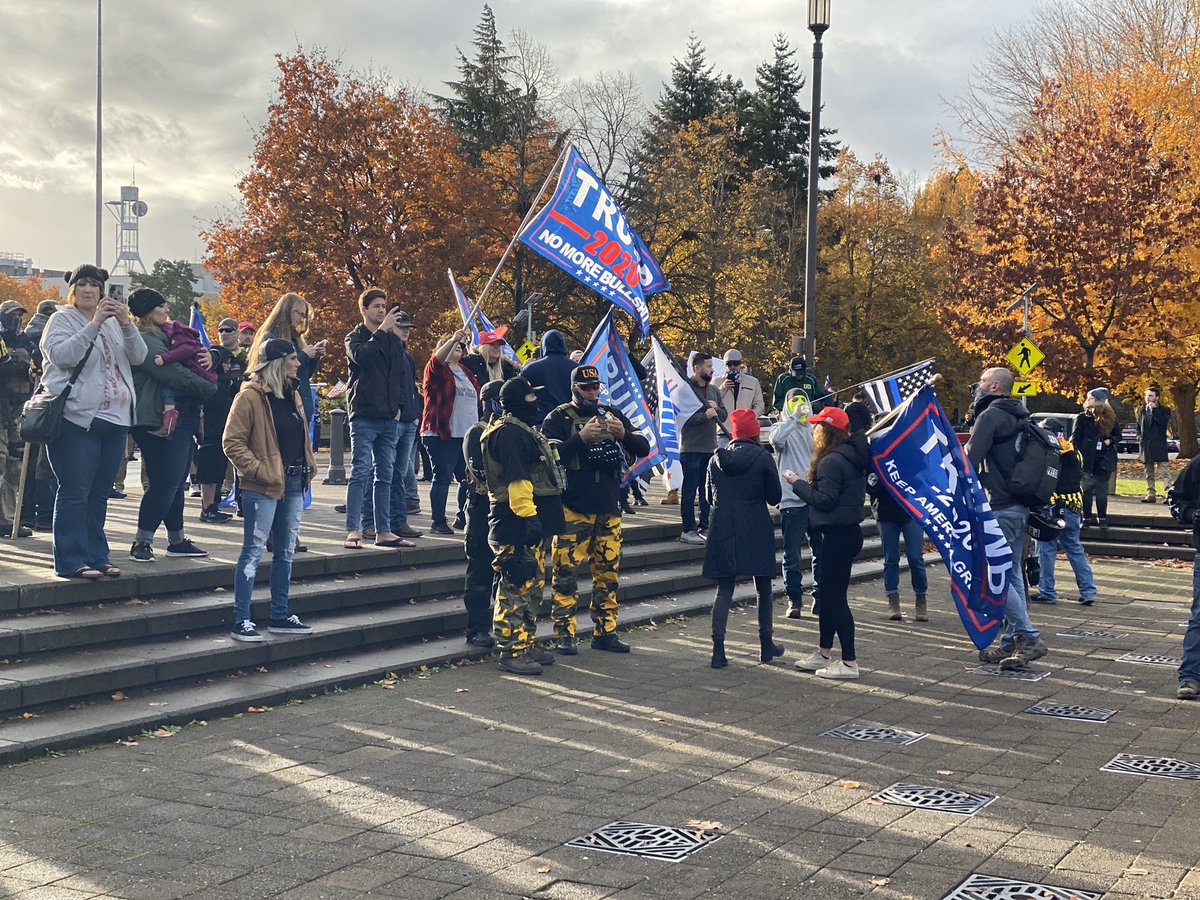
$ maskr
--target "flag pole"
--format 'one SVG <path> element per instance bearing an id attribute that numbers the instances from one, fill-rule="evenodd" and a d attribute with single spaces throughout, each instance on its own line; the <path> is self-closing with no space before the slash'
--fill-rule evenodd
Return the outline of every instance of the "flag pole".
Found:
<path id="1" fill-rule="evenodd" d="M 927 358 L 916 363 L 910 364 L 866 380 L 832 392 L 828 396 L 836 396 L 862 386 L 923 365 L 930 362 L 935 362 L 937 358 Z"/>
<path id="2" fill-rule="evenodd" d="M 566 144 L 548 173 L 539 191 L 513 237 L 510 241 L 487 283 L 475 302 L 468 315 L 468 322 L 473 318 L 491 287 L 504 263 L 507 259 L 518 237 L 538 210 L 538 204 L 556 171 L 560 168 L 561 163 L 572 145 Z"/>
<path id="3" fill-rule="evenodd" d="M 867 437 L 889 426 L 907 406 L 916 393 L 915 391 L 909 398 L 899 405 L 895 407 L 869 429 L 865 433 Z M 942 380 L 942 375 L 939 373 L 934 373 L 926 382 L 926 386 L 934 386 Z"/>

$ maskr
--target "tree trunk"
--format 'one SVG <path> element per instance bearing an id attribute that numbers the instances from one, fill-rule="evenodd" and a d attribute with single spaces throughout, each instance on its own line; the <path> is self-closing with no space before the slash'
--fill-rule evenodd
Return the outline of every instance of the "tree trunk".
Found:
<path id="1" fill-rule="evenodd" d="M 1180 448 L 1179 459 L 1190 459 L 1196 455 L 1198 448 L 1195 422 L 1197 391 L 1197 385 L 1193 382 L 1181 382 L 1171 386 L 1170 392 L 1178 418 L 1177 433 Z"/>

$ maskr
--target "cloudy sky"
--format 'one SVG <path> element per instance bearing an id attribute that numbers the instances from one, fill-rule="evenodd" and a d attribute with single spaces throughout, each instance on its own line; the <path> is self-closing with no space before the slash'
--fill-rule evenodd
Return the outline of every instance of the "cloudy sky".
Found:
<path id="1" fill-rule="evenodd" d="M 316 44 L 354 66 L 382 68 L 400 82 L 436 92 L 454 75 L 455 46 L 468 47 L 483 0 L 205 0 L 106 0 L 104 5 L 105 199 L 114 199 L 133 174 L 150 211 L 142 223 L 141 252 L 148 265 L 158 257 L 201 259 L 200 225 L 236 203 L 235 185 L 252 149 L 252 128 L 261 121 L 273 89 L 273 54 Z M 65 268 L 92 259 L 94 242 L 95 0 L 0 0 L 0 254 L 19 253 L 48 268 Z M 833 0 L 832 28 L 825 38 L 824 119 L 860 157 L 882 152 L 897 169 L 924 174 L 935 164 L 934 135 L 940 127 L 953 132 L 956 124 L 944 101 L 958 94 L 993 33 L 1029 13 L 1034 0 L 1006 4 L 985 0 Z M 616 69 L 634 72 L 652 104 L 675 56 L 682 56 L 689 31 L 696 31 L 716 68 L 752 84 L 756 65 L 770 55 L 774 33 L 788 33 L 808 72 L 811 48 L 802 0 L 491 0 L 502 34 L 519 28 L 548 47 L 564 80 Z M 105 265 L 115 257 L 113 230 L 105 222 Z"/>

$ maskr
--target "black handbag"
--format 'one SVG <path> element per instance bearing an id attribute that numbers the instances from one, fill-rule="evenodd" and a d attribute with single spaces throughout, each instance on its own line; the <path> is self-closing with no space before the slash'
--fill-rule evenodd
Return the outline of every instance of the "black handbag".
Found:
<path id="1" fill-rule="evenodd" d="M 24 404 L 19 422 L 19 436 L 24 443 L 49 444 L 58 438 L 61 432 L 65 406 L 73 387 L 95 346 L 94 341 L 74 369 L 68 382 L 58 395 L 52 397 L 41 383 L 31 398 Z"/>

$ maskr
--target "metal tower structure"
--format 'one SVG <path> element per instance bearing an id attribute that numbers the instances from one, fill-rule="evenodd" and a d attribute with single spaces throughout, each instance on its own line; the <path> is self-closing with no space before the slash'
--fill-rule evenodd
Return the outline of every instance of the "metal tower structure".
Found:
<path id="1" fill-rule="evenodd" d="M 138 189 L 135 185 L 121 186 L 121 199 L 117 201 L 107 201 L 106 205 L 116 220 L 116 241 L 117 257 L 111 269 L 112 274 L 133 274 L 136 268 L 144 274 L 149 273 L 139 253 L 139 221 L 148 211 L 148 205 L 138 198 Z"/>

